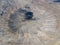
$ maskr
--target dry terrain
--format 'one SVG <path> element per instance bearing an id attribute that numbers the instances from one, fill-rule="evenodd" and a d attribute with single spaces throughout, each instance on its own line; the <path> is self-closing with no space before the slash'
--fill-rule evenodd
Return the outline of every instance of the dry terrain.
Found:
<path id="1" fill-rule="evenodd" d="M 0 45 L 60 45 L 60 4 L 58 3 L 51 2 L 54 0 L 0 0 Z M 20 7 L 21 8 L 24 10 L 30 11 L 33 12 L 33 18 L 30 20 L 26 20 L 25 17 L 25 12 L 19 12 Z M 12 25 L 10 22 L 8 21 L 12 21 Z M 9 17 L 13 16 L 12 17 L 12 18 Z M 13 25 L 12 27 L 10 26 Z"/>

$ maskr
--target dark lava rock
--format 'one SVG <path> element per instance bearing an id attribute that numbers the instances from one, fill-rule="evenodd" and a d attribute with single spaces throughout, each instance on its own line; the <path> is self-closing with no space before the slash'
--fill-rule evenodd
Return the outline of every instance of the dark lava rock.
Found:
<path id="1" fill-rule="evenodd" d="M 26 12 L 25 15 L 25 19 L 30 20 L 28 19 L 32 19 L 33 15 L 33 12 Z"/>

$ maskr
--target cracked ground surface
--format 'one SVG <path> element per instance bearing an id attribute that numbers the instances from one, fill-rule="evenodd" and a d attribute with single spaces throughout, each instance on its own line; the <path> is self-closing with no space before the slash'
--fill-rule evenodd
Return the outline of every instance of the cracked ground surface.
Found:
<path id="1" fill-rule="evenodd" d="M 50 1 L 44 0 L 0 0 L 0 45 L 60 45 L 60 12 L 59 14 L 60 10 L 60 6 L 59 3 L 48 3 L 54 0 L 48 0 Z M 32 11 L 33 13 L 33 18 L 30 20 L 26 20 L 25 17 L 25 12 L 27 11 Z M 19 10 L 18 12 L 19 8 L 24 9 L 20 11 Z"/>

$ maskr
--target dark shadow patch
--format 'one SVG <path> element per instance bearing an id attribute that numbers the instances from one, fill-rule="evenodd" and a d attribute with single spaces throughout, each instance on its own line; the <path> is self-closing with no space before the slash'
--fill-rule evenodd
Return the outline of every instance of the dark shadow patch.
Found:
<path id="1" fill-rule="evenodd" d="M 3 16 L 4 12 L 2 11 L 0 14 L 0 16 Z"/>
<path id="2" fill-rule="evenodd" d="M 23 13 L 27 12 L 27 11 L 21 8 L 20 9 L 19 7 L 18 12 Z"/>
<path id="3" fill-rule="evenodd" d="M 9 18 L 10 18 L 8 22 L 8 26 L 11 30 L 12 32 L 16 32 L 17 30 L 15 23 L 17 16 L 16 14 L 11 14 Z"/>
<path id="4" fill-rule="evenodd" d="M 17 31 L 16 24 L 15 26 L 14 22 L 10 21 L 8 21 L 8 26 L 11 30 L 9 31 L 16 32 Z"/>
<path id="5" fill-rule="evenodd" d="M 26 8 L 30 9 L 30 5 L 28 4 L 26 4 L 25 7 Z"/>
<path id="6" fill-rule="evenodd" d="M 9 20 L 15 20 L 17 18 L 17 14 L 15 13 L 13 14 L 11 14 L 9 18 L 11 19 Z"/>
<path id="7" fill-rule="evenodd" d="M 56 1 L 52 1 L 55 2 L 60 2 L 60 0 L 54 0 Z"/>

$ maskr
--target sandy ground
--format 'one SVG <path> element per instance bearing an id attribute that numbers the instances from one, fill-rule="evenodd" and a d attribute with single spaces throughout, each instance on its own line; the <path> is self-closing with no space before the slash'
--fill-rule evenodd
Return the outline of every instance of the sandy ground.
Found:
<path id="1" fill-rule="evenodd" d="M 13 0 L 15 1 L 10 0 L 13 1 L 8 3 L 11 3 L 9 8 L 9 5 L 6 11 L 5 9 L 5 12 L 2 16 L 0 15 L 0 45 L 60 45 L 60 12 L 59 14 L 60 10 L 60 5 L 56 3 L 49 3 L 45 2 L 48 0 Z M 33 15 L 33 19 L 31 20 L 25 20 L 24 18 L 24 14 L 22 14 L 19 12 L 18 11 L 19 8 L 25 9 L 29 11 L 32 11 L 34 16 Z M 13 32 L 15 31 L 10 28 L 9 28 L 8 24 L 9 26 L 8 22 L 10 19 L 11 14 L 13 14 L 17 17 L 13 19 L 15 20 L 12 20 L 14 25 L 15 25 L 17 29 L 16 28 L 16 32 Z M 0 10 L 2 9 L 2 7 L 4 4 L 7 5 L 4 1 L 8 2 L 6 1 L 8 0 L 2 0 L 2 4 L 1 2 L 0 7 L 1 9 Z M 31 8 L 25 8 L 25 7 L 27 5 Z M 2 12 L 3 11 L 0 11 L 0 14 Z"/>

